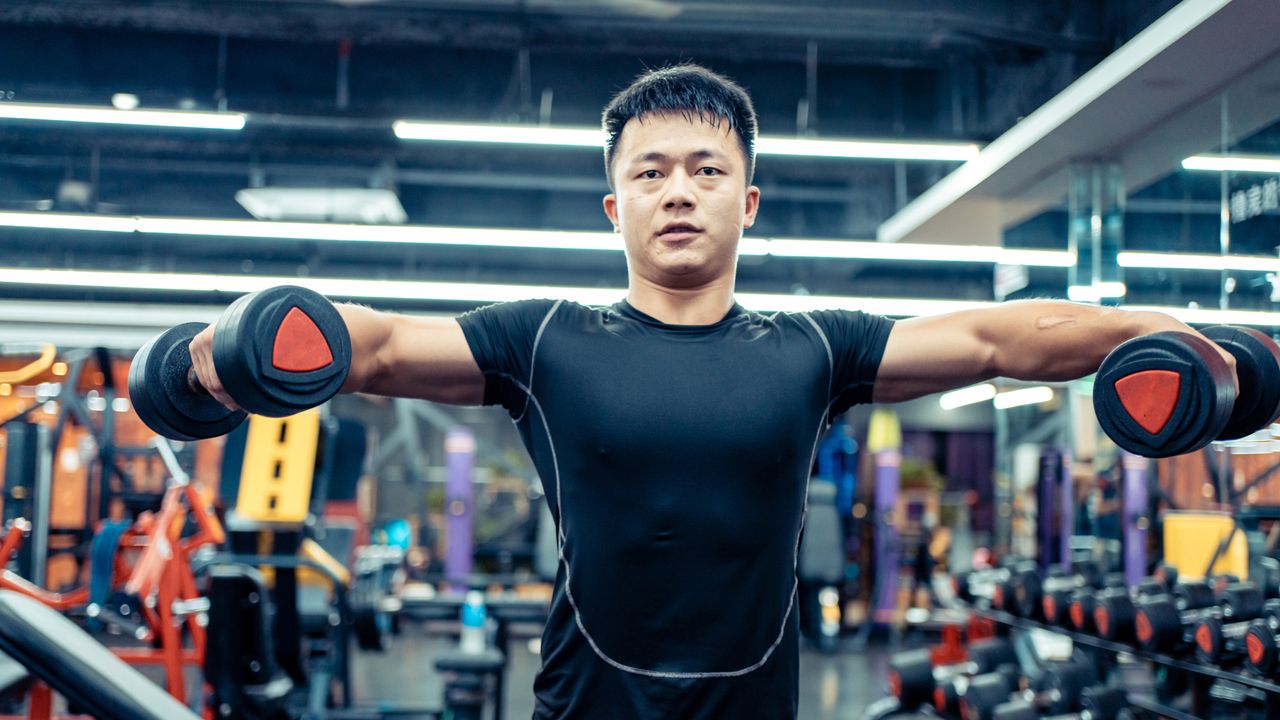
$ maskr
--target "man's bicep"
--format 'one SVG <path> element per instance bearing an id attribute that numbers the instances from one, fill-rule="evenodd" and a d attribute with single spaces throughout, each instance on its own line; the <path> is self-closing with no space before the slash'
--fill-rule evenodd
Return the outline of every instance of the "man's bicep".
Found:
<path id="1" fill-rule="evenodd" d="M 873 401 L 878 402 L 898 402 L 963 386 L 989 378 L 992 365 L 992 347 L 980 336 L 972 313 L 963 312 L 944 315 L 913 318 L 895 323 L 888 338 L 873 390 Z"/>
<path id="2" fill-rule="evenodd" d="M 365 390 L 370 393 L 403 397 L 412 397 L 453 404 L 478 405 L 483 401 L 485 380 L 458 321 L 449 317 L 421 317 L 395 316 L 389 339 L 383 348 L 379 363 L 381 370 L 374 381 Z"/>

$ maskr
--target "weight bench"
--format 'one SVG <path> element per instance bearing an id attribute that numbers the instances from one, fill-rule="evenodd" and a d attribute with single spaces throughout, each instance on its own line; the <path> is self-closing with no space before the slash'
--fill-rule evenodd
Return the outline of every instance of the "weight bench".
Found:
<path id="1" fill-rule="evenodd" d="M 0 649 L 37 678 L 65 697 L 70 705 L 100 720 L 200 720 L 199 716 L 114 654 L 67 618 L 36 600 L 11 591 L 0 591 Z"/>

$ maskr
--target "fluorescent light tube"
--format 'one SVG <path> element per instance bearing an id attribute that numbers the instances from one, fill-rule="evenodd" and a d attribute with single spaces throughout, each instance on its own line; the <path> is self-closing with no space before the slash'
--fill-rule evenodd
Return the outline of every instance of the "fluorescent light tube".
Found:
<path id="1" fill-rule="evenodd" d="M 1097 282 L 1087 286 L 1074 285 L 1068 287 L 1067 292 L 1068 299 L 1078 302 L 1097 302 L 1105 298 L 1114 298 L 1125 297 L 1127 290 L 1125 283 L 1113 281 Z"/>
<path id="2" fill-rule="evenodd" d="M 562 298 L 590 305 L 612 304 L 625 296 L 625 288 L 573 287 L 305 277 L 131 272 L 26 268 L 0 268 L 0 283 L 146 290 L 245 293 L 285 284 L 305 286 L 326 295 L 348 298 L 413 299 L 475 303 L 498 302 L 534 298 Z M 799 312 L 817 309 L 848 309 L 897 316 L 942 313 L 988 305 L 992 303 L 906 298 L 871 298 L 750 293 L 740 293 L 736 298 L 753 310 Z"/>
<path id="3" fill-rule="evenodd" d="M 1260 155 L 1240 155 L 1202 154 L 1185 158 L 1181 166 L 1187 170 L 1224 171 L 1262 173 L 1280 173 L 1280 157 Z"/>
<path id="4" fill-rule="evenodd" d="M 878 141 L 858 140 L 796 138 L 763 136 L 756 139 L 757 155 L 771 155 L 863 159 L 891 159 L 963 162 L 977 156 L 980 148 L 972 143 Z M 451 123 L 400 120 L 393 122 L 393 130 L 400 139 L 415 140 L 564 146 L 603 149 L 606 137 L 601 129 L 581 127 L 556 127 L 469 123 Z"/>
<path id="5" fill-rule="evenodd" d="M 18 284 L 119 289 L 243 293 L 285 284 L 300 285 L 337 298 L 412 299 L 482 303 L 537 298 L 562 298 L 590 305 L 612 304 L 626 295 L 626 288 L 608 288 L 305 277 L 136 272 L 0 267 L 0 284 Z M 802 312 L 823 309 L 847 309 L 898 317 L 932 315 L 995 306 L 996 302 L 916 298 L 895 298 L 763 293 L 737 293 L 736 298 L 747 308 L 759 311 Z M 1280 328 L 1280 312 L 1144 306 L 1125 306 L 1125 309 L 1163 312 L 1190 324 L 1234 324 Z"/>
<path id="6" fill-rule="evenodd" d="M 517 125 L 425 122 L 398 120 L 393 123 L 393 131 L 400 139 L 438 141 L 543 145 L 603 148 L 606 137 L 602 129 L 594 128 L 573 128 Z"/>
<path id="7" fill-rule="evenodd" d="M 623 239 L 616 233 L 399 225 L 379 225 L 200 218 L 132 217 L 64 213 L 0 212 L 0 227 L 14 227 L 274 239 L 452 245 L 486 247 L 623 251 Z M 1074 264 L 1074 255 L 1065 251 L 1010 249 L 991 246 L 939 245 L 778 238 L 742 238 L 739 254 L 800 258 L 885 260 L 920 262 L 961 262 L 1015 264 L 1045 267 L 1068 267 Z"/>
<path id="8" fill-rule="evenodd" d="M 1214 271 L 1231 270 L 1267 272 L 1280 272 L 1280 257 L 1229 255 L 1202 253 L 1161 253 L 1125 251 L 1118 254 L 1117 264 L 1124 267 L 1161 269 L 1198 270 Z"/>
<path id="9" fill-rule="evenodd" d="M 942 394 L 939 398 L 939 406 L 944 410 L 950 410 L 969 405 L 990 400 L 996 396 L 996 387 L 990 383 L 983 383 L 959 389 Z"/>
<path id="10" fill-rule="evenodd" d="M 172 111 L 150 110 L 123 110 L 112 108 L 88 106 L 35 104 L 4 102 L 0 104 L 0 119 L 58 122 L 68 122 L 223 130 L 240 130 L 245 126 L 246 114 L 229 112 Z"/>
<path id="11" fill-rule="evenodd" d="M 965 143 L 880 141 L 774 137 L 763 136 L 756 139 L 756 150 L 758 155 L 773 155 L 857 159 L 885 159 L 965 162 L 977 156 L 981 149 L 977 145 Z"/>
<path id="12" fill-rule="evenodd" d="M 998 409 L 1006 409 L 1026 405 L 1044 403 L 1054 398 L 1054 390 L 1047 386 L 1036 386 L 998 393 L 994 398 L 993 405 Z"/>
<path id="13" fill-rule="evenodd" d="M 1075 264 L 1075 256 L 1067 251 L 1013 249 L 991 246 L 902 243 L 884 243 L 872 241 L 848 241 L 776 238 L 767 240 L 767 254 L 780 257 L 794 257 L 946 262 L 964 262 L 1051 267 L 1069 267 Z"/>

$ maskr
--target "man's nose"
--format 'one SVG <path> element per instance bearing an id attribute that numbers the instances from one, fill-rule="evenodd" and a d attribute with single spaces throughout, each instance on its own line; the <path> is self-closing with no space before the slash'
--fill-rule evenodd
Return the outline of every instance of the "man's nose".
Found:
<path id="1" fill-rule="evenodd" d="M 668 177 L 663 205 L 665 209 L 692 208 L 695 202 L 691 179 L 682 171 L 675 171 Z"/>

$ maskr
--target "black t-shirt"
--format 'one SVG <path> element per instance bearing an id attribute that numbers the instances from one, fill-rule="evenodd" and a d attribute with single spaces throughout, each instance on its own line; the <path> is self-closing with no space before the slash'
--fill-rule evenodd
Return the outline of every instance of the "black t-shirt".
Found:
<path id="1" fill-rule="evenodd" d="M 765 316 L 735 305 L 721 322 L 703 326 L 666 325 L 623 302 L 602 309 L 561 301 L 524 301 L 488 306 L 458 318 L 476 361 L 486 378 L 484 402 L 508 409 L 541 477 L 558 531 L 560 559 L 535 687 L 537 719 L 790 718 L 796 714 L 798 667 L 795 570 L 809 475 L 816 445 L 830 417 L 868 400 L 892 322 L 858 312 L 831 311 Z"/>

